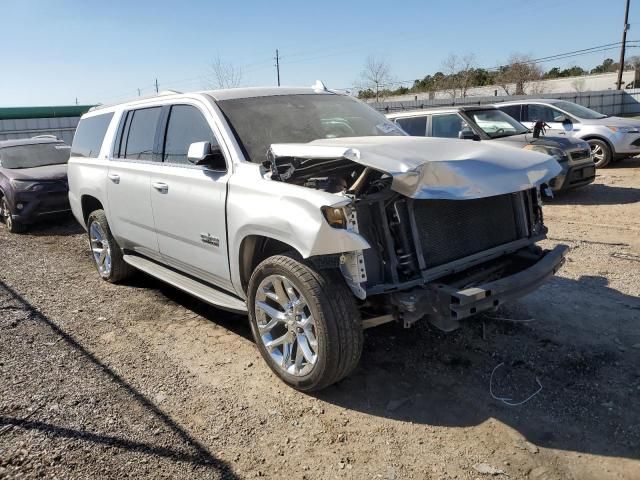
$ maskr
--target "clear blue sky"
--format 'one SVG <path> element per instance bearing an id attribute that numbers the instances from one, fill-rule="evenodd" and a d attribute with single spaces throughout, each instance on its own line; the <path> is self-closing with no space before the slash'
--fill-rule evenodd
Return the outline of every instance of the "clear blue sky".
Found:
<path id="1" fill-rule="evenodd" d="M 358 79 L 367 54 L 379 55 L 389 60 L 395 78 L 408 81 L 437 71 L 449 53 L 474 53 L 480 66 L 496 67 L 514 52 L 530 54 L 536 58 L 620 41 L 625 0 L 405 0 L 400 2 L 346 1 L 299 1 L 129 0 L 1 0 L 2 44 L 0 79 L 0 106 L 53 105 L 84 103 L 111 102 L 136 96 L 138 88 L 150 95 L 155 77 L 161 89 L 202 90 L 210 61 L 216 56 L 243 68 L 245 85 L 275 85 L 274 50 L 278 48 L 282 57 L 281 74 L 283 85 L 310 85 L 320 78 L 331 88 L 349 87 Z M 617 60 L 619 51 L 609 51 L 543 65 L 543 67 L 578 65 L 591 68 L 608 56 Z M 640 0 L 632 0 L 629 40 L 640 39 Z M 640 54 L 633 48 L 628 54 Z"/>

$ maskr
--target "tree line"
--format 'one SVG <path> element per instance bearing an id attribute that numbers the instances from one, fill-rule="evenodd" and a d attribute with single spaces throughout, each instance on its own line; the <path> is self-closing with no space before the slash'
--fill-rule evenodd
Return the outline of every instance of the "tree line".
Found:
<path id="1" fill-rule="evenodd" d="M 453 98 L 466 97 L 469 88 L 495 85 L 504 90 L 507 95 L 523 95 L 527 86 L 531 85 L 529 93 L 544 93 L 536 90 L 542 88 L 531 83 L 542 80 L 615 72 L 619 69 L 619 64 L 610 58 L 605 59 L 601 64 L 590 70 L 586 70 L 578 65 L 563 69 L 555 67 L 545 71 L 534 61 L 530 55 L 518 54 L 511 55 L 506 64 L 493 69 L 478 67 L 474 54 L 459 55 L 451 54 L 442 63 L 441 70 L 414 81 L 412 86 L 401 85 L 407 82 L 395 82 L 388 60 L 372 56 L 367 57 L 357 86 L 358 97 L 364 99 L 378 99 L 390 96 L 418 93 L 444 92 Z M 625 70 L 632 70 L 640 66 L 640 56 L 633 56 L 625 64 Z M 580 91 L 582 83 L 574 81 L 576 90 Z"/>

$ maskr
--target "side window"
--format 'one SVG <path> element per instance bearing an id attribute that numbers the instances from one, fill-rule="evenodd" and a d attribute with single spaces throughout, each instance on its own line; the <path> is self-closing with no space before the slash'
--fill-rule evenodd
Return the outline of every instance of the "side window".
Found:
<path id="1" fill-rule="evenodd" d="M 500 106 L 499 109 L 513 118 L 519 121 L 520 121 L 520 114 L 521 106 L 519 105 L 509 105 L 507 106 Z"/>
<path id="2" fill-rule="evenodd" d="M 196 107 L 188 105 L 173 105 L 170 112 L 165 139 L 163 159 L 166 163 L 181 164 L 188 164 L 187 154 L 190 144 L 198 142 L 209 141 L 212 146 L 216 146 L 217 142 L 212 131 L 203 115 Z"/>
<path id="3" fill-rule="evenodd" d="M 423 116 L 421 117 L 417 117 L 397 118 L 396 123 L 407 133 L 412 136 L 425 136 L 426 132 L 427 116 Z"/>
<path id="4" fill-rule="evenodd" d="M 71 156 L 90 158 L 97 158 L 101 147 L 108 127 L 113 117 L 113 113 L 98 115 L 83 119 L 79 123 L 75 133 L 71 149 Z"/>
<path id="5" fill-rule="evenodd" d="M 127 123 L 131 122 L 128 126 L 128 133 L 124 157 L 128 159 L 137 160 L 153 160 L 153 149 L 155 138 L 156 130 L 161 111 L 161 107 L 154 107 L 152 108 L 140 109 L 129 113 Z"/>
<path id="6" fill-rule="evenodd" d="M 529 104 L 527 110 L 527 122 L 535 122 L 539 120 L 546 122 L 553 122 L 555 117 L 562 113 L 550 107 L 544 105 L 534 104 Z"/>
<path id="7" fill-rule="evenodd" d="M 432 137 L 451 138 L 459 138 L 459 132 L 463 130 L 467 126 L 459 115 L 455 114 L 448 114 L 444 115 L 434 115 L 432 118 Z"/>

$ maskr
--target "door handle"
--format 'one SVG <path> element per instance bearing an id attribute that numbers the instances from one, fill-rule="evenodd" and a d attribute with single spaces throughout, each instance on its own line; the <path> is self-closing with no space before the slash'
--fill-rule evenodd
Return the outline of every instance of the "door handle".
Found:
<path id="1" fill-rule="evenodd" d="M 153 184 L 152 182 L 152 187 L 158 191 L 158 192 L 163 193 L 163 194 L 168 193 L 168 186 L 166 183 L 158 182 L 154 182 Z"/>
<path id="2" fill-rule="evenodd" d="M 109 175 L 108 173 L 108 177 L 113 183 L 118 184 L 120 181 L 120 176 L 117 174 L 110 173 Z"/>

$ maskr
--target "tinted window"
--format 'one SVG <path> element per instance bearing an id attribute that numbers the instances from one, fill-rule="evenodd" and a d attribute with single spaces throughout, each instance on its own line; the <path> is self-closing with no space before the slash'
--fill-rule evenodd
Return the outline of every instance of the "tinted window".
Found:
<path id="1" fill-rule="evenodd" d="M 531 122 L 535 122 L 541 120 L 548 123 L 553 122 L 555 117 L 563 114 L 559 111 L 550 107 L 544 105 L 534 104 L 529 104 L 527 107 L 527 121 Z"/>
<path id="2" fill-rule="evenodd" d="M 463 128 L 467 128 L 467 125 L 463 121 L 461 117 L 456 114 L 449 114 L 445 115 L 434 115 L 432 118 L 432 137 L 451 138 L 459 138 L 459 133 Z"/>
<path id="3" fill-rule="evenodd" d="M 102 144 L 108 127 L 114 114 L 108 113 L 106 114 L 98 115 L 87 118 L 81 120 L 76 130 L 71 149 L 71 155 L 74 156 L 88 158 L 94 158 L 98 156 Z"/>
<path id="4" fill-rule="evenodd" d="M 396 119 L 396 123 L 407 133 L 412 136 L 426 136 L 426 130 L 427 116 L 422 117 L 414 117 L 400 118 Z"/>
<path id="5" fill-rule="evenodd" d="M 184 164 L 188 163 L 187 155 L 189 147 L 192 143 L 201 142 L 205 141 L 210 142 L 212 146 L 217 144 L 214 135 L 204 117 L 196 107 L 185 105 L 176 105 L 171 108 L 165 140 L 164 153 L 164 162 Z"/>
<path id="6" fill-rule="evenodd" d="M 511 105 L 507 106 L 501 106 L 498 108 L 513 118 L 519 121 L 520 121 L 520 112 L 521 106 L 519 105 Z"/>
<path id="7" fill-rule="evenodd" d="M 36 144 L 11 146 L 0 149 L 0 163 L 3 168 L 12 169 L 17 169 L 37 167 L 48 165 L 61 164 L 67 163 L 70 151 L 69 146 L 61 142 L 57 143 L 40 143 Z"/>
<path id="8" fill-rule="evenodd" d="M 134 110 L 129 130 L 125 152 L 125 158 L 136 160 L 153 160 L 153 149 L 157 124 L 161 111 L 160 107 Z"/>

